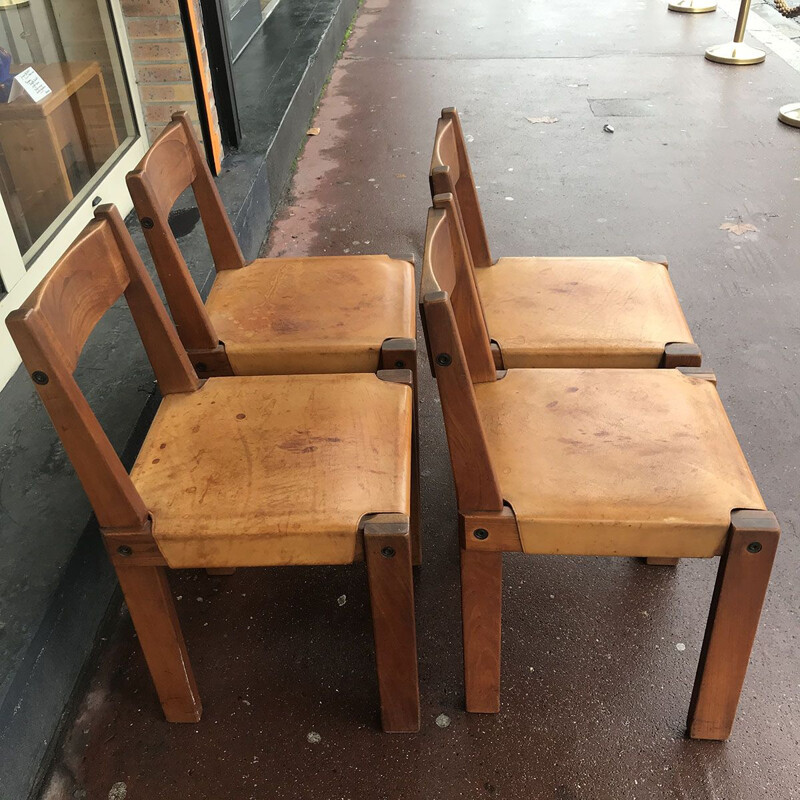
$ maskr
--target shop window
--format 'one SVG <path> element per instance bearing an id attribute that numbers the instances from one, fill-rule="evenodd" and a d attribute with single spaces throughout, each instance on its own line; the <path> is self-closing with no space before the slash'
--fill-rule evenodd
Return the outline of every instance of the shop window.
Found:
<path id="1" fill-rule="evenodd" d="M 0 0 L 0 195 L 22 258 L 29 263 L 38 249 L 86 196 L 101 174 L 109 170 L 117 155 L 137 137 L 137 123 L 121 59 L 113 16 L 106 0 Z"/>

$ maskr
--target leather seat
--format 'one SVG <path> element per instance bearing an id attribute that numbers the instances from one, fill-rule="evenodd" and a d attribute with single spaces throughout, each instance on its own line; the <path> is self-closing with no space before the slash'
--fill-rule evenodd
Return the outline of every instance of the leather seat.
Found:
<path id="1" fill-rule="evenodd" d="M 153 535 L 169 567 L 313 564 L 345 564 L 362 558 L 359 523 L 364 513 L 409 513 L 412 401 L 410 386 L 384 381 L 372 374 L 211 378 L 198 391 L 165 396 L 130 475 L 150 511 Z"/>
<path id="2" fill-rule="evenodd" d="M 673 370 L 542 370 L 510 370 L 502 380 L 474 385 L 478 408 L 503 498 L 515 511 L 523 552 L 534 553 L 639 556 L 711 557 L 723 552 L 734 508 L 762 509 L 766 508 L 712 382 Z"/>
<path id="3" fill-rule="evenodd" d="M 475 269 L 475 276 L 490 337 L 498 343 L 505 368 L 573 367 L 659 368 L 666 343 L 693 341 L 665 265 L 631 257 L 609 258 L 533 258 L 502 258 L 490 267 Z"/>
<path id="4" fill-rule="evenodd" d="M 379 255 L 371 256 L 259 259 L 240 269 L 219 271 L 205 306 L 236 375 L 353 372 L 373 372 L 378 369 L 381 345 L 388 338 L 416 338 L 416 319 L 414 273 L 412 263 Z"/>

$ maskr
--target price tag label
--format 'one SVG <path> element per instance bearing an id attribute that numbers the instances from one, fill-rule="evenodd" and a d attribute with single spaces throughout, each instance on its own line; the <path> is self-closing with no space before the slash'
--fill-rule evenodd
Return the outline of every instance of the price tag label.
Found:
<path id="1" fill-rule="evenodd" d="M 9 102 L 14 101 L 18 97 L 26 95 L 35 102 L 39 102 L 51 93 L 51 89 L 40 76 L 32 67 L 28 67 L 22 72 L 15 76 L 9 96 Z"/>

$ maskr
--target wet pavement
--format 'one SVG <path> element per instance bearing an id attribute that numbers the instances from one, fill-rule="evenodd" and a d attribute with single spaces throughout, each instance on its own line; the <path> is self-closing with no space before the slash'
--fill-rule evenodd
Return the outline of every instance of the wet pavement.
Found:
<path id="1" fill-rule="evenodd" d="M 422 479 L 425 562 L 415 575 L 423 722 L 418 736 L 381 734 L 364 567 L 241 570 L 229 578 L 177 571 L 172 582 L 205 708 L 198 726 L 165 723 L 125 612 L 112 624 L 56 760 L 44 797 L 65 798 L 321 798 L 552 798 L 556 800 L 636 798 L 800 798 L 797 492 L 800 320 L 800 132 L 776 122 L 777 107 L 800 97 L 800 75 L 772 54 L 764 65 L 732 69 L 703 61 L 704 47 L 730 38 L 734 20 L 720 12 L 699 17 L 667 13 L 665 2 L 560 3 L 404 0 L 366 0 L 343 59 L 337 65 L 298 168 L 294 188 L 265 248 L 266 256 L 385 252 L 420 256 L 428 199 L 427 170 L 438 109 L 455 104 L 462 114 L 494 255 L 668 254 L 674 283 L 765 498 L 783 525 L 783 536 L 732 739 L 727 744 L 687 741 L 683 729 L 717 563 L 683 561 L 676 569 L 649 567 L 633 559 L 505 557 L 502 709 L 495 717 L 463 712 L 455 502 L 438 400 L 430 375 L 421 363 Z M 740 235 L 720 228 L 727 221 L 757 228 Z"/>

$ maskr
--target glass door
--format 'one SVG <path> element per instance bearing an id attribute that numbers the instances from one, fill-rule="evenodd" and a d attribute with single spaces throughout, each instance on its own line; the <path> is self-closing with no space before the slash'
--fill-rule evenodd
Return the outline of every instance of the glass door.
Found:
<path id="1" fill-rule="evenodd" d="M 227 15 L 227 28 L 230 52 L 232 61 L 236 60 L 280 0 L 222 0 L 223 8 Z"/>
<path id="2" fill-rule="evenodd" d="M 144 128 L 140 107 L 130 88 L 133 84 L 129 50 L 117 22 L 121 17 L 117 0 L 0 0 L 0 242 L 0 321 L 27 296 L 91 216 L 93 206 L 112 201 L 126 214 L 132 207 L 124 184 L 124 174 L 136 164 L 147 148 L 140 133 Z M 3 323 L 0 327 L 0 388 L 19 362 Z"/>
<path id="3" fill-rule="evenodd" d="M 259 0 L 224 0 L 224 4 L 228 17 L 228 30 L 232 60 L 237 58 L 261 24 L 261 9 Z"/>

